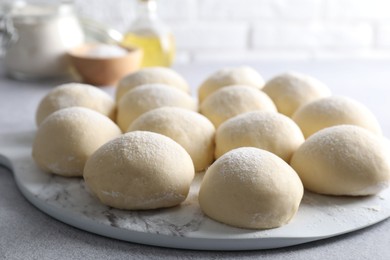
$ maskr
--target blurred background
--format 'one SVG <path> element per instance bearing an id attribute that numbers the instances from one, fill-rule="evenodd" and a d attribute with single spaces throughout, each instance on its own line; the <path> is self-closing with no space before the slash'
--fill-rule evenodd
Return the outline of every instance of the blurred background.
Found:
<path id="1" fill-rule="evenodd" d="M 177 52 L 175 62 L 179 64 L 197 62 L 220 62 L 278 60 L 323 60 L 354 59 L 383 60 L 390 59 L 390 1 L 385 0 L 234 0 L 157 0 L 158 6 L 158 13 L 163 21 L 170 27 L 176 39 Z M 81 16 L 91 18 L 124 33 L 129 25 L 135 18 L 137 0 L 118 0 L 114 1 L 102 0 L 87 1 L 75 0 L 76 9 Z"/>

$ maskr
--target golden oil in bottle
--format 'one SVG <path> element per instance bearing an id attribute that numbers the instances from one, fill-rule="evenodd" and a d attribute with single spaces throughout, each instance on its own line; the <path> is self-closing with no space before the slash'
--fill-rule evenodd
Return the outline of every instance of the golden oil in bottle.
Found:
<path id="1" fill-rule="evenodd" d="M 157 4 L 156 0 L 138 0 L 137 16 L 126 33 L 122 42 L 122 44 L 129 47 L 134 46 L 142 49 L 144 53 L 142 67 L 161 66 L 171 66 L 175 56 L 175 43 L 173 35 L 167 26 L 159 18 L 157 14 Z"/>
<path id="2" fill-rule="evenodd" d="M 128 32 L 125 36 L 122 43 L 126 46 L 134 46 L 142 49 L 144 53 L 142 64 L 141 67 L 164 66 L 168 67 L 172 65 L 175 55 L 175 45 L 173 35 L 170 33 L 162 36 L 152 35 L 145 35 Z"/>

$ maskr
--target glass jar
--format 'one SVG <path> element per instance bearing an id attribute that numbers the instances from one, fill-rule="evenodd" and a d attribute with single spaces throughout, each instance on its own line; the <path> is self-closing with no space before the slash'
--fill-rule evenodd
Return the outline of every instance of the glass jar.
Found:
<path id="1" fill-rule="evenodd" d="M 57 1 L 52 1 L 48 3 L 25 3 L 12 6 L 4 19 L 8 28 L 3 31 L 2 38 L 8 38 L 5 52 L 4 63 L 8 75 L 17 79 L 35 79 L 53 77 L 66 75 L 69 71 L 69 65 L 66 53 L 68 50 L 81 44 L 84 42 L 84 33 L 75 14 L 72 3 L 68 1 L 62 1 L 52 4 Z"/>
<path id="2" fill-rule="evenodd" d="M 175 54 L 175 43 L 173 35 L 167 26 L 159 18 L 157 14 L 157 2 L 154 0 L 138 0 L 137 17 L 125 34 L 122 44 L 126 46 L 135 46 L 142 49 L 144 54 L 142 65 L 142 67 L 160 66 L 164 66 L 168 67 L 172 65 Z"/>

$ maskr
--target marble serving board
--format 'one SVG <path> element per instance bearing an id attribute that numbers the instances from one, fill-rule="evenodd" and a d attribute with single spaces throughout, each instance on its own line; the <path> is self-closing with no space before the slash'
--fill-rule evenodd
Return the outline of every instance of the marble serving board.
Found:
<path id="1" fill-rule="evenodd" d="M 81 178 L 65 178 L 44 173 L 36 167 L 31 157 L 31 146 L 34 135 L 34 130 L 27 132 L 19 132 L 0 135 L 0 163 L 12 170 L 19 189 L 28 200 L 42 211 L 61 221 L 73 226 L 90 232 L 109 237 L 132 242 L 165 247 L 204 250 L 247 250 L 275 248 L 294 245 L 331 237 L 350 232 L 372 225 L 389 217 L 390 213 L 390 188 L 375 196 L 363 197 L 358 198 L 325 196 L 306 192 L 298 212 L 292 221 L 283 227 L 259 231 L 235 228 L 214 221 L 205 216 L 200 209 L 197 200 L 197 195 L 202 174 L 197 175 L 191 187 L 190 193 L 186 201 L 179 206 L 167 209 L 143 211 L 128 211 L 114 209 L 103 205 L 88 192 Z"/>

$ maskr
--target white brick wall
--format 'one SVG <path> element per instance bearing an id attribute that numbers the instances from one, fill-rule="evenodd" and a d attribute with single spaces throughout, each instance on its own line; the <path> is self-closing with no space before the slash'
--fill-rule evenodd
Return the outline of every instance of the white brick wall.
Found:
<path id="1" fill-rule="evenodd" d="M 355 19 L 367 20 L 371 20 L 390 19 L 390 12 L 389 14 L 390 7 L 390 1 L 386 0 L 325 0 L 325 9 L 326 17 L 330 19 L 344 20 L 346 19 L 357 20 Z"/>
<path id="2" fill-rule="evenodd" d="M 317 21 L 308 23 L 304 21 L 296 22 L 274 22 L 270 24 L 259 23 L 254 25 L 253 36 L 253 47 L 257 49 L 266 48 L 295 48 L 299 49 L 328 48 L 345 48 L 368 47 L 372 46 L 373 32 L 373 28 L 366 23 L 358 22 L 335 22 L 331 21 L 327 22 L 317 22 Z"/>
<path id="3" fill-rule="evenodd" d="M 243 61 L 297 59 L 303 60 L 338 59 L 390 59 L 390 0 L 158 0 L 160 17 L 171 27 L 176 38 L 178 53 L 176 62 Z M 110 26 L 124 32 L 135 15 L 136 0 L 100 0 L 88 1 L 76 0 L 76 6 L 81 14 L 106 23 Z"/>
<path id="4" fill-rule="evenodd" d="M 202 19 L 209 19 L 213 20 L 217 19 L 224 20 L 228 20 L 232 19 L 237 20 L 255 21 L 261 19 L 273 19 L 277 18 L 306 20 L 315 18 L 321 15 L 321 9 L 323 0 L 199 0 L 199 17 Z"/>
<path id="5" fill-rule="evenodd" d="M 384 23 L 378 26 L 377 31 L 377 35 L 376 41 L 378 45 L 378 47 L 389 48 L 390 48 L 390 22 L 386 22 L 388 23 Z"/>
<path id="6" fill-rule="evenodd" d="M 173 32 L 176 38 L 177 46 L 184 51 L 193 51 L 193 52 L 205 50 L 242 50 L 247 48 L 247 37 L 249 29 L 248 24 L 241 22 L 235 22 L 225 21 L 221 22 L 209 21 L 207 22 L 204 21 L 200 22 L 185 24 L 178 24 L 173 27 Z"/>

